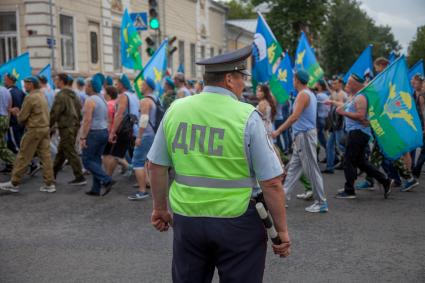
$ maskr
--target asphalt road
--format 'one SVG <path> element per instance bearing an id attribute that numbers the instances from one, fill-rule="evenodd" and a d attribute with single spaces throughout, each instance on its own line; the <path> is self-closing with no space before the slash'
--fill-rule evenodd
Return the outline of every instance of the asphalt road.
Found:
<path id="1" fill-rule="evenodd" d="M 117 175 L 119 183 L 108 196 L 101 198 L 88 197 L 83 193 L 88 187 L 72 187 L 65 184 L 71 177 L 70 168 L 66 168 L 65 172 L 59 175 L 58 191 L 53 195 L 37 192 L 41 182 L 41 175 L 25 179 L 19 194 L 0 193 L 0 282 L 171 282 L 172 232 L 164 233 L 157 232 L 150 226 L 151 199 L 134 202 L 128 201 L 127 197 L 133 190 L 134 179 Z M 422 184 L 410 193 L 402 193 L 395 189 L 387 201 L 380 192 L 360 191 L 356 200 L 337 200 L 332 197 L 343 184 L 342 171 L 334 175 L 325 175 L 324 181 L 329 202 L 330 212 L 326 214 L 309 214 L 303 211 L 309 202 L 293 199 L 288 205 L 288 225 L 293 244 L 291 257 L 285 259 L 278 258 L 268 251 L 264 282 L 425 282 L 425 176 L 421 177 Z M 1 176 L 0 181 L 6 181 L 8 176 Z M 296 192 L 301 191 L 300 185 Z"/>

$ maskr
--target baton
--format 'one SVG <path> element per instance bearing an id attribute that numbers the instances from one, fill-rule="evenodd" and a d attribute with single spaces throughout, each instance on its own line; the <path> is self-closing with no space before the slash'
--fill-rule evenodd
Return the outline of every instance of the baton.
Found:
<path id="1" fill-rule="evenodd" d="M 280 238 L 279 237 L 274 225 L 271 217 L 268 212 L 265 208 L 262 202 L 257 202 L 255 206 L 258 213 L 263 222 L 263 223 L 267 230 L 267 232 L 271 240 L 275 245 L 279 245 L 282 243 Z"/>

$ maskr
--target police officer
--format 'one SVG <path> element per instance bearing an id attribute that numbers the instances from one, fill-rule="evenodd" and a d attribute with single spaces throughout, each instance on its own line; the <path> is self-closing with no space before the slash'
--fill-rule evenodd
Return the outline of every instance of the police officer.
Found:
<path id="1" fill-rule="evenodd" d="M 24 102 L 21 109 L 15 108 L 11 109 L 12 113 L 17 116 L 17 121 L 21 124 L 25 126 L 26 130 L 21 142 L 21 146 L 15 161 L 10 182 L 0 183 L 0 189 L 15 193 L 19 192 L 19 185 L 26 170 L 33 157 L 37 154 L 43 165 L 43 172 L 44 186 L 40 187 L 40 191 L 45 192 L 52 193 L 56 191 L 53 178 L 53 172 L 50 149 L 49 126 L 49 113 L 47 100 L 44 94 L 40 89 L 39 80 L 35 77 L 31 76 L 24 79 L 25 85 L 25 89 L 29 95 L 25 97 Z"/>
<path id="2" fill-rule="evenodd" d="M 251 55 L 251 46 L 218 56 L 196 63 L 205 66 L 204 82 L 206 86 L 201 94 L 177 100 L 169 108 L 158 130 L 152 147 L 148 155 L 150 169 L 153 203 L 152 224 L 158 231 L 166 231 L 172 224 L 174 230 L 172 276 L 174 282 L 210 282 L 217 267 L 221 282 L 262 282 L 267 245 L 264 227 L 254 207 L 255 202 L 251 199 L 253 183 L 258 180 L 262 189 L 266 203 L 272 216 L 282 244 L 272 246 L 275 254 L 285 257 L 290 254 L 290 244 L 286 222 L 284 192 L 282 188 L 282 168 L 270 142 L 260 116 L 252 106 L 238 101 L 242 94 L 248 73 L 246 69 L 246 59 Z M 169 213 L 167 202 L 167 193 L 168 168 L 173 165 L 176 175 L 169 192 L 169 199 L 174 216 Z"/>
<path id="3" fill-rule="evenodd" d="M 75 179 L 67 183 L 74 185 L 85 185 L 87 182 L 83 175 L 81 161 L 75 147 L 76 140 L 82 118 L 81 105 L 80 100 L 70 86 L 71 77 L 64 73 L 59 73 L 56 82 L 60 91 L 56 96 L 50 114 L 50 126 L 52 129 L 56 123 L 59 130 L 60 140 L 58 147 L 58 151 L 54 163 L 54 172 L 55 178 L 62 167 L 66 159 L 67 159 L 72 168 Z"/>

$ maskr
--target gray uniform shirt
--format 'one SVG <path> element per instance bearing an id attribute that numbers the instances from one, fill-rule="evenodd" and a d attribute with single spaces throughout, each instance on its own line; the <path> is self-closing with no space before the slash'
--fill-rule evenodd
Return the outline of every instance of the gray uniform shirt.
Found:
<path id="1" fill-rule="evenodd" d="M 283 170 L 274 150 L 271 142 L 268 138 L 263 122 L 260 115 L 257 111 L 254 111 L 248 119 L 244 135 L 245 152 L 248 159 L 251 175 L 253 177 L 260 181 L 269 180 L 282 174 Z M 163 127 L 163 123 L 161 122 L 156 135 L 152 146 L 147 156 L 150 161 L 155 164 L 165 166 L 172 166 L 171 159 L 167 147 L 167 143 Z M 206 86 L 203 91 L 211 93 L 215 93 L 232 97 L 232 98 L 237 99 L 236 95 L 230 91 L 220 87 Z"/>

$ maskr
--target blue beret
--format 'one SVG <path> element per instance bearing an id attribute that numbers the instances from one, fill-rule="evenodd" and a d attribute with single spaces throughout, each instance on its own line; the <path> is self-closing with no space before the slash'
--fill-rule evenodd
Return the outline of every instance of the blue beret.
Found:
<path id="1" fill-rule="evenodd" d="M 155 90 L 156 86 L 156 85 L 153 79 L 149 77 L 148 76 L 145 80 L 145 81 L 149 87 L 153 90 Z"/>
<path id="2" fill-rule="evenodd" d="M 76 81 L 76 83 L 80 86 L 84 86 L 85 84 L 84 78 L 82 77 L 78 77 Z"/>
<path id="3" fill-rule="evenodd" d="M 132 87 L 131 86 L 130 80 L 128 79 L 127 75 L 123 74 L 119 77 L 119 81 L 121 82 L 125 89 L 130 90 L 131 90 Z"/>
<path id="4" fill-rule="evenodd" d="M 113 81 L 112 77 L 108 76 L 106 76 L 106 80 L 105 78 L 106 84 L 108 86 L 113 86 Z"/>
<path id="5" fill-rule="evenodd" d="M 72 82 L 74 80 L 72 76 L 68 74 L 67 77 L 67 83 Z"/>
<path id="6" fill-rule="evenodd" d="M 105 76 L 101 73 L 96 73 L 93 77 L 93 78 L 95 77 L 99 79 L 102 85 L 104 84 L 105 80 Z"/>
<path id="7" fill-rule="evenodd" d="M 29 76 L 25 78 L 24 81 L 25 82 L 30 82 L 36 84 L 40 83 L 38 82 L 40 81 L 36 78 L 38 77 L 33 76 Z"/>
<path id="8" fill-rule="evenodd" d="M 172 88 L 175 88 L 175 84 L 174 82 L 170 77 L 166 77 L 165 80 L 168 85 Z"/>
<path id="9" fill-rule="evenodd" d="M 101 92 L 102 88 L 101 78 L 98 76 L 94 75 L 91 81 L 92 89 L 93 87 L 94 92 L 99 93 Z"/>
<path id="10" fill-rule="evenodd" d="M 298 70 L 295 75 L 296 75 L 297 79 L 303 84 L 307 84 L 309 80 L 309 74 L 304 70 Z"/>
<path id="11" fill-rule="evenodd" d="M 352 72 L 351 77 L 358 82 L 363 84 L 365 81 L 365 80 L 364 76 L 359 75 L 355 73 L 353 73 Z"/>
<path id="12" fill-rule="evenodd" d="M 17 81 L 17 78 L 11 73 L 6 73 L 5 75 L 11 80 L 15 82 Z"/>

